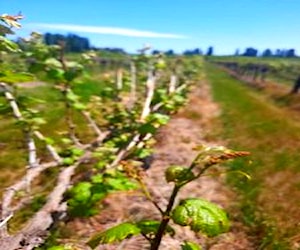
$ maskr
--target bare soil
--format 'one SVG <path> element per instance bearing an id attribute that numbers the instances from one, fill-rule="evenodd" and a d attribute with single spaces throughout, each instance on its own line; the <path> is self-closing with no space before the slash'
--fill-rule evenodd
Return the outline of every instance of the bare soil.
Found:
<path id="1" fill-rule="evenodd" d="M 145 180 L 149 187 L 154 197 L 163 208 L 166 203 L 172 189 L 172 184 L 168 184 L 164 178 L 164 172 L 165 168 L 171 165 L 184 165 L 188 166 L 196 155 L 197 152 L 192 149 L 196 146 L 202 144 L 224 145 L 224 142 L 220 142 L 212 141 L 207 139 L 210 132 L 210 124 L 215 120 L 219 113 L 218 106 L 211 100 L 209 86 L 202 82 L 195 86 L 189 97 L 189 103 L 176 114 L 172 118 L 168 124 L 160 130 L 156 138 L 157 142 L 155 146 L 154 161 L 150 169 L 147 170 Z M 247 228 L 243 226 L 240 222 L 235 220 L 234 212 L 237 208 L 237 196 L 224 182 L 225 175 L 217 177 L 204 177 L 187 185 L 181 192 L 179 199 L 190 197 L 200 197 L 216 203 L 228 211 L 231 218 L 232 224 L 230 231 L 218 237 L 212 239 L 206 238 L 198 234 L 193 233 L 189 228 L 173 225 L 176 231 L 175 237 L 165 236 L 161 244 L 160 250 L 174 250 L 181 249 L 180 244 L 185 240 L 201 243 L 206 249 L 215 250 L 249 250 L 254 249 L 253 240 L 248 235 Z M 98 215 L 88 219 L 76 219 L 68 223 L 67 227 L 70 238 L 76 238 L 85 241 L 92 235 L 100 231 L 124 221 L 142 219 L 159 219 L 159 215 L 152 204 L 139 192 L 135 191 L 130 193 L 121 192 L 111 195 L 105 199 L 103 207 Z M 134 237 L 125 241 L 118 245 L 103 245 L 96 248 L 99 250 L 112 250 L 116 249 L 137 250 L 149 249 L 149 243 L 142 237 Z"/>

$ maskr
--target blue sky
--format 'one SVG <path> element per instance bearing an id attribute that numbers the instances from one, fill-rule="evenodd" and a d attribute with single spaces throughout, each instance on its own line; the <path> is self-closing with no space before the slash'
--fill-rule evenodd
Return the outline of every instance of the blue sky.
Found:
<path id="1" fill-rule="evenodd" d="M 186 49 L 201 48 L 205 53 L 209 46 L 213 46 L 216 54 L 233 54 L 236 48 L 243 52 L 245 48 L 251 46 L 261 50 L 268 48 L 273 50 L 295 48 L 300 55 L 300 0 L 150 0 L 59 0 L 44 1 L 36 0 L 0 0 L 0 13 L 17 14 L 20 10 L 25 17 L 22 23 L 24 28 L 16 31 L 19 36 L 25 37 L 32 31 L 48 32 L 65 34 L 74 33 L 89 38 L 91 43 L 98 47 L 119 47 L 133 53 L 145 43 L 151 44 L 153 49 L 164 50 L 172 49 L 177 52 L 181 52 Z"/>

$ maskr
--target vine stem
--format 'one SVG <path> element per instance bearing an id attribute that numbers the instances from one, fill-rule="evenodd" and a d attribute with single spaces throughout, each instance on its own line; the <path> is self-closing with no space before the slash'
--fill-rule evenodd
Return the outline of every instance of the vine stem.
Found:
<path id="1" fill-rule="evenodd" d="M 161 222 L 154 238 L 151 242 L 151 246 L 150 250 L 158 250 L 163 236 L 170 220 L 170 216 L 175 202 L 176 197 L 180 189 L 188 183 L 200 177 L 210 166 L 215 165 L 208 163 L 210 164 L 206 164 L 194 178 L 181 183 L 175 184 L 166 209 L 163 213 Z M 199 153 L 193 161 L 188 169 L 190 171 L 192 171 L 195 166 L 198 165 L 198 161 L 201 156 Z"/>
<path id="2" fill-rule="evenodd" d="M 170 220 L 170 214 L 174 205 L 175 201 L 175 199 L 181 187 L 182 186 L 175 185 L 174 187 L 171 195 L 166 209 L 164 213 L 163 212 L 163 217 L 156 234 L 151 244 L 150 250 L 158 250 L 164 233 Z"/>
<path id="3" fill-rule="evenodd" d="M 69 135 L 71 139 L 76 146 L 81 147 L 82 145 L 79 140 L 76 136 L 75 129 L 76 127 L 73 121 L 73 113 L 72 106 L 70 102 L 67 97 L 68 94 L 71 90 L 70 82 L 66 81 L 64 84 L 62 92 L 64 98 L 65 106 L 65 112 L 66 118 L 65 118 L 68 129 Z M 67 72 L 68 68 L 66 64 L 65 57 L 65 52 L 64 50 L 66 45 L 65 41 L 60 41 L 60 49 L 59 60 L 64 71 L 65 72 Z"/>
<path id="4" fill-rule="evenodd" d="M 151 110 L 151 103 L 154 95 L 155 87 L 155 83 L 156 77 L 155 79 L 154 73 L 152 69 L 150 69 L 148 73 L 148 78 L 146 84 L 147 91 L 146 98 L 144 105 L 144 106 L 140 119 L 142 121 L 144 121 L 146 117 L 150 114 Z"/>
<path id="5" fill-rule="evenodd" d="M 133 108 L 136 101 L 136 81 L 137 83 L 136 74 L 136 66 L 134 62 L 132 61 L 131 60 L 130 67 L 131 76 L 130 91 L 130 101 L 128 107 L 129 108 Z"/>

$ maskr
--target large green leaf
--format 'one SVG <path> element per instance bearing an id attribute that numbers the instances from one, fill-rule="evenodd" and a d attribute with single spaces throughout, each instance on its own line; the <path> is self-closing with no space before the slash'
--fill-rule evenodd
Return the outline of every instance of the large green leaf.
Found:
<path id="1" fill-rule="evenodd" d="M 140 233 L 140 228 L 136 225 L 132 223 L 125 222 L 114 227 L 108 229 L 102 232 L 97 234 L 90 239 L 87 244 L 91 247 L 94 248 L 98 246 L 99 244 L 112 243 L 124 240 L 125 239 L 138 234 Z"/>
<path id="2" fill-rule="evenodd" d="M 8 70 L 2 71 L 0 69 L 0 81 L 4 82 L 8 84 L 15 83 L 25 82 L 29 82 L 34 80 L 34 76 L 32 74 L 25 72 L 16 72 Z"/>
<path id="3" fill-rule="evenodd" d="M 180 225 L 185 226 L 189 226 L 193 231 L 198 232 L 200 231 L 205 234 L 209 236 L 215 236 L 225 232 L 229 230 L 229 221 L 225 212 L 220 207 L 213 203 L 206 201 L 202 199 L 194 198 L 190 198 L 181 201 L 177 207 L 173 210 L 171 216 L 174 222 Z"/>
<path id="4" fill-rule="evenodd" d="M 183 245 L 181 245 L 181 249 L 184 250 L 202 250 L 202 247 L 197 244 L 193 242 L 191 242 L 185 241 Z"/>

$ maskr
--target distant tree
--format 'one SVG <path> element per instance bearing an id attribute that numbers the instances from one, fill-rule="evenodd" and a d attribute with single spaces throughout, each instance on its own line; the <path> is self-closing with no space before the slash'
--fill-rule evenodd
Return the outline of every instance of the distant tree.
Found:
<path id="1" fill-rule="evenodd" d="M 251 47 L 248 48 L 247 47 L 243 55 L 243 56 L 256 57 L 258 53 L 258 50 Z"/>
<path id="2" fill-rule="evenodd" d="M 169 50 L 164 53 L 169 56 L 175 55 L 174 51 L 173 50 Z"/>
<path id="3" fill-rule="evenodd" d="M 285 57 L 296 57 L 295 53 L 295 49 L 288 49 L 290 50 L 286 50 L 285 55 Z"/>
<path id="4" fill-rule="evenodd" d="M 157 55 L 161 53 L 162 52 L 158 50 L 154 50 L 150 53 L 153 55 Z"/>
<path id="5" fill-rule="evenodd" d="M 76 35 L 72 34 L 69 34 L 66 38 L 66 47 L 67 51 L 74 52 L 81 52 L 87 50 L 89 50 L 90 46 L 89 45 L 89 40 L 86 38 L 80 37 Z"/>
<path id="6" fill-rule="evenodd" d="M 48 33 L 44 34 L 44 40 L 47 45 L 51 45 L 58 44 L 62 41 L 64 41 L 66 43 L 66 47 L 65 48 L 67 52 L 80 52 L 85 51 L 91 49 L 90 44 L 88 39 L 74 34 L 68 34 L 67 36 L 59 34 L 55 34 Z"/>
<path id="7" fill-rule="evenodd" d="M 122 54 L 126 54 L 126 52 L 121 48 L 105 48 L 103 49 L 99 49 L 101 50 L 109 52 L 117 53 Z"/>
<path id="8" fill-rule="evenodd" d="M 234 55 L 235 56 L 239 56 L 240 54 L 240 53 L 239 49 L 236 49 Z"/>
<path id="9" fill-rule="evenodd" d="M 212 56 L 213 54 L 213 48 L 214 47 L 210 46 L 207 51 L 206 55 L 208 56 Z"/>
<path id="10" fill-rule="evenodd" d="M 278 49 L 276 49 L 275 56 L 278 57 L 283 57 L 285 53 L 284 50 Z"/>
<path id="11" fill-rule="evenodd" d="M 188 50 L 184 51 L 184 53 L 182 54 L 187 55 L 202 55 L 203 53 L 201 49 L 197 48 L 193 50 Z"/>
<path id="12" fill-rule="evenodd" d="M 269 49 L 267 49 L 263 51 L 262 56 L 263 57 L 271 57 L 273 55 L 271 50 Z"/>
<path id="13" fill-rule="evenodd" d="M 203 53 L 201 49 L 197 48 L 195 50 L 194 48 L 193 54 L 196 55 L 202 55 Z"/>
<path id="14" fill-rule="evenodd" d="M 288 50 L 282 49 L 277 49 L 274 56 L 279 57 L 296 57 L 295 50 L 296 49 L 286 49 Z"/>

